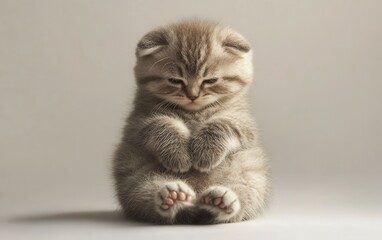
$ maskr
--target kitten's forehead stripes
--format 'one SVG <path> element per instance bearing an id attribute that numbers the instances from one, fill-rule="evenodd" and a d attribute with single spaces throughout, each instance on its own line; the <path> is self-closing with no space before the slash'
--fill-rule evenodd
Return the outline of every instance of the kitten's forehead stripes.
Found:
<path id="1" fill-rule="evenodd" d="M 184 76 L 184 72 L 182 67 L 178 65 L 176 65 L 177 74 L 181 77 L 183 78 Z"/>
<path id="2" fill-rule="evenodd" d="M 209 70 L 208 66 L 206 66 L 203 72 L 202 77 L 206 77 L 208 74 Z"/>
<path id="3" fill-rule="evenodd" d="M 178 49 L 177 59 L 184 67 L 186 71 L 187 76 L 182 77 L 195 77 L 199 75 L 201 71 L 205 66 L 209 56 L 211 52 L 211 42 L 212 36 L 214 29 L 213 30 L 214 25 L 207 27 L 201 28 L 197 25 L 190 25 L 183 28 L 179 28 L 179 27 L 175 29 L 177 38 L 176 44 Z"/>

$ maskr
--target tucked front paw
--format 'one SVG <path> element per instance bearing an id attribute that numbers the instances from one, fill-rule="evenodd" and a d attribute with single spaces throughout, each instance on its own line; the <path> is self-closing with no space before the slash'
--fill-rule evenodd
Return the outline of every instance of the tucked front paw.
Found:
<path id="1" fill-rule="evenodd" d="M 160 161 L 161 163 L 166 169 L 176 173 L 181 173 L 186 172 L 190 170 L 192 166 L 192 163 L 189 157 L 188 152 L 184 151 L 182 152 L 177 153 L 179 154 L 172 153 L 174 154 L 168 154 L 162 155 Z"/>
<path id="2" fill-rule="evenodd" d="M 141 135 L 144 146 L 151 152 L 166 169 L 175 172 L 185 172 L 189 170 L 192 165 L 189 157 L 188 146 L 190 131 L 182 120 L 166 116 L 161 116 L 159 117 L 155 117 L 149 121 L 140 133 Z"/>
<path id="3" fill-rule="evenodd" d="M 193 163 L 192 163 L 194 168 L 202 172 L 207 172 L 219 165 L 224 158 L 225 156 L 224 151 L 211 147 L 206 147 L 202 149 L 197 149 L 193 148 L 191 156 Z"/>
<path id="4" fill-rule="evenodd" d="M 189 148 L 190 155 L 192 163 L 194 168 L 202 172 L 207 172 L 219 165 L 226 155 L 226 150 L 224 144 L 222 144 L 223 140 L 218 137 L 212 134 L 208 134 L 210 135 L 199 136 L 191 140 Z"/>

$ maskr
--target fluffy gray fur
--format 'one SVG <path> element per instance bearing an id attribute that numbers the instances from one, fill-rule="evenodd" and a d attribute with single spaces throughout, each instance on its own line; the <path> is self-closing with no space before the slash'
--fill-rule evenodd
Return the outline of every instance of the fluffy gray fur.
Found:
<path id="1" fill-rule="evenodd" d="M 248 87 L 252 80 L 253 71 L 252 62 L 252 50 L 246 39 L 231 29 L 208 21 L 189 20 L 156 29 L 143 37 L 137 47 L 136 81 L 138 86 L 133 109 L 128 118 L 124 131 L 123 137 L 114 157 L 114 173 L 116 190 L 119 201 L 126 215 L 137 220 L 166 224 L 181 223 L 211 223 L 234 222 L 256 218 L 265 207 L 269 186 L 265 156 L 260 146 L 246 98 Z"/>

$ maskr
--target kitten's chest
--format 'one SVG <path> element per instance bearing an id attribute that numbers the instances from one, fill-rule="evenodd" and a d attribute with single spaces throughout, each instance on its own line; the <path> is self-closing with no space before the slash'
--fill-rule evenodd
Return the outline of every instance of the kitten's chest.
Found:
<path id="1" fill-rule="evenodd" d="M 193 120 L 186 121 L 185 123 L 192 133 L 193 132 L 199 127 L 199 129 L 201 125 L 203 125 L 204 120 L 203 122 L 196 120 L 193 119 Z"/>

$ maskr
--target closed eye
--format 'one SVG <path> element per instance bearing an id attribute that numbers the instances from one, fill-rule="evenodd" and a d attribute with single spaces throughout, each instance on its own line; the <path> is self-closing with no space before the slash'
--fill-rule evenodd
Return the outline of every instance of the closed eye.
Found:
<path id="1" fill-rule="evenodd" d="M 183 85 L 184 83 L 184 81 L 180 79 L 172 78 L 170 78 L 168 79 L 169 83 L 176 85 Z"/>
<path id="2" fill-rule="evenodd" d="M 218 78 L 210 78 L 212 79 L 207 79 L 202 82 L 202 84 L 213 84 L 217 82 L 218 80 Z"/>

